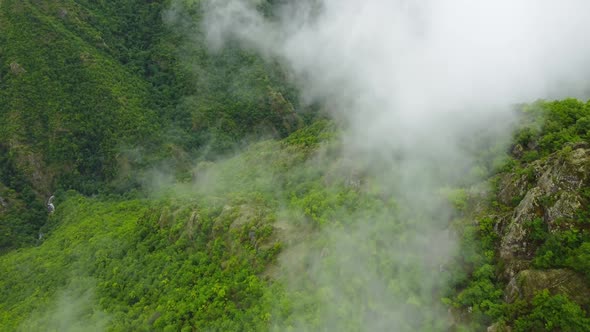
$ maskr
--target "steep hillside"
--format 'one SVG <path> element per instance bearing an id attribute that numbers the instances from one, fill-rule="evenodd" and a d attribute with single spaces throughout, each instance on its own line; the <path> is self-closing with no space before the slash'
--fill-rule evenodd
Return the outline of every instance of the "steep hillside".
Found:
<path id="1" fill-rule="evenodd" d="M 590 331 L 590 102 L 569 99 L 516 106 L 517 121 L 510 145 L 489 139 L 486 130 L 462 130 L 461 144 L 446 161 L 460 171 L 446 169 L 427 153 L 444 153 L 452 138 L 445 131 L 470 121 L 427 127 L 427 134 L 383 140 L 391 149 L 356 146 L 373 144 L 371 128 L 362 128 L 359 143 L 345 134 L 356 117 L 325 120 L 324 108 L 346 107 L 344 101 L 318 105 L 300 96 L 280 64 L 263 58 L 232 38 L 219 50 L 205 43 L 202 1 L 0 0 L 0 331 L 485 331 Z M 285 1 L 267 0 L 248 4 L 273 20 L 274 6 Z M 404 148 L 391 142 L 396 139 L 417 140 Z M 46 210 L 49 197 L 54 196 L 54 212 Z M 421 103 L 417 92 L 410 103 Z"/>
<path id="2" fill-rule="evenodd" d="M 291 205 L 313 205 L 312 198 L 318 195 L 337 195 L 336 191 L 317 188 L 321 174 L 304 166 L 307 157 L 320 138 L 330 136 L 324 124 L 318 123 L 310 130 L 281 143 L 269 142 L 260 143 L 241 155 L 216 164 L 201 164 L 195 171 L 195 180 L 165 188 L 166 192 L 157 191 L 158 198 L 125 200 L 118 197 L 90 199 L 73 192 L 61 196 L 57 208 L 36 247 L 0 256 L 2 297 L 0 325 L 8 329 L 36 330 L 42 327 L 75 329 L 83 322 L 90 328 L 106 328 L 119 331 L 138 330 L 155 330 L 205 329 L 222 331 L 267 329 L 275 319 L 273 307 L 285 291 L 270 284 L 270 265 L 274 263 L 284 240 L 295 224 L 280 225 L 282 196 L 299 189 Z M 306 227 L 317 228 L 321 220 L 319 215 L 308 221 L 298 217 L 300 225 L 311 223 Z M 309 172 L 317 174 L 298 184 L 294 180 Z M 348 193 L 350 204 L 358 195 L 349 189 L 338 193 Z M 314 208 L 318 211 L 309 216 L 330 211 Z M 76 307 L 64 304 L 73 301 Z"/>
<path id="3" fill-rule="evenodd" d="M 0 5 L 0 20 L 3 32 L 0 38 L 0 110 L 0 147 L 4 166 L 0 171 L 2 185 L 10 189 L 8 210 L 18 210 L 17 205 L 27 205 L 29 210 L 35 209 L 37 216 L 3 219 L 2 226 L 10 231 L 2 234 L 4 247 L 16 246 L 20 243 L 29 243 L 45 220 L 43 214 L 45 201 L 58 188 L 74 188 L 86 193 L 96 192 L 104 182 L 114 177 L 117 167 L 116 157 L 123 147 L 134 146 L 138 141 L 147 146 L 156 143 L 160 132 L 156 111 L 148 105 L 149 85 L 106 52 L 107 46 L 100 33 L 88 20 L 90 13 L 76 3 L 67 1 L 53 2 L 3 1 Z"/>
<path id="4" fill-rule="evenodd" d="M 471 266 L 472 273 L 457 286 L 460 290 L 457 297 L 449 303 L 458 310 L 455 316 L 459 325 L 462 320 L 471 321 L 475 329 L 483 329 L 485 325 L 497 321 L 488 331 L 555 331 L 585 331 L 590 329 L 590 320 L 588 316 L 590 291 L 590 276 L 588 268 L 587 246 L 590 240 L 588 212 L 590 208 L 588 193 L 590 169 L 589 130 L 590 104 L 569 99 L 549 103 L 541 102 L 524 107 L 521 128 L 516 133 L 510 153 L 511 158 L 489 181 L 495 190 L 486 199 L 475 191 L 471 196 L 464 220 L 459 222 L 463 235 L 464 257 L 456 264 Z"/>
<path id="5" fill-rule="evenodd" d="M 83 183 L 100 181 L 113 176 L 115 168 L 116 145 L 148 140 L 157 135 L 158 127 L 156 113 L 147 105 L 148 85 L 101 49 L 108 47 L 98 31 L 84 19 L 88 12 L 70 2 L 48 2 L 36 4 L 26 1 L 2 1 L 2 12 L 3 32 L 2 39 L 2 101 L 2 142 L 14 157 L 15 161 L 35 188 L 46 195 L 56 188 L 56 182 L 65 183 L 69 186 L 77 184 L 82 189 L 91 192 L 93 188 L 85 188 Z"/>
<path id="6" fill-rule="evenodd" d="M 404 239 L 425 231 L 403 221 L 403 201 L 384 200 L 388 187 L 364 173 L 362 164 L 337 158 L 339 146 L 330 125 L 321 122 L 282 141 L 267 141 L 253 146 L 236 157 L 214 163 L 200 163 L 192 172 L 192 179 L 177 184 L 161 182 L 151 187 L 151 199 L 128 200 L 115 197 L 89 199 L 72 192 L 62 195 L 37 247 L 0 256 L 3 279 L 2 326 L 34 330 L 37 326 L 74 327 L 82 321 L 107 330 L 179 330 L 204 329 L 224 331 L 243 330 L 282 330 L 299 326 L 321 329 L 325 315 L 336 315 L 330 325 L 339 330 L 356 330 L 388 312 L 381 312 L 392 305 L 370 306 L 363 287 L 373 281 L 371 271 L 348 274 L 342 260 L 364 257 L 363 269 L 370 269 L 392 283 L 371 301 L 404 298 L 424 313 L 418 320 L 406 322 L 406 329 L 457 329 L 480 330 L 496 321 L 491 330 L 500 331 L 507 325 L 518 331 L 543 330 L 588 330 L 590 321 L 587 314 L 589 289 L 586 248 L 589 241 L 587 223 L 588 132 L 581 127 L 589 113 L 587 104 L 573 100 L 533 105 L 523 114 L 530 119 L 516 136 L 509 161 L 488 180 L 497 188 L 488 195 L 481 185 L 444 191 L 444 195 L 460 212 L 449 222 L 462 239 L 455 261 L 443 266 L 403 256 L 386 261 L 374 251 L 395 252 Z M 356 213 L 374 216 L 365 220 L 366 237 L 350 239 L 348 250 L 335 251 L 331 237 L 354 227 Z M 321 303 L 336 301 L 341 284 L 326 284 L 309 266 L 317 266 L 323 278 L 335 282 L 330 273 L 338 274 L 357 303 L 342 302 L 337 312 L 328 311 Z M 398 283 L 405 286 L 424 269 L 438 274 L 440 283 L 403 288 L 394 287 Z M 432 311 L 433 302 L 442 301 L 453 313 L 454 327 L 445 325 L 443 305 L 438 313 Z M 65 304 L 74 301 L 76 309 Z M 429 218 L 419 214 L 414 218 Z"/>
<path id="7" fill-rule="evenodd" d="M 284 136 L 302 125 L 291 103 L 280 93 L 285 90 L 275 68 L 271 68 L 254 56 L 235 49 L 212 55 L 204 50 L 201 39 L 184 40 L 182 28 L 163 20 L 168 1 L 118 1 L 104 2 L 63 0 L 59 1 L 3 1 L 0 5 L 0 102 L 0 179 L 3 198 L 11 215 L 10 222 L 0 222 L 6 231 L 2 234 L 3 249 L 33 241 L 39 227 L 46 222 L 41 208 L 54 191 L 74 189 L 85 194 L 104 192 L 124 192 L 138 186 L 138 173 L 157 164 L 165 163 L 181 172 L 186 171 L 190 160 L 196 158 L 212 158 L 233 148 L 250 135 Z M 241 67 L 251 69 L 239 75 Z M 26 213 L 22 212 L 21 206 L 27 206 Z M 237 91 L 237 81 L 243 87 Z"/>

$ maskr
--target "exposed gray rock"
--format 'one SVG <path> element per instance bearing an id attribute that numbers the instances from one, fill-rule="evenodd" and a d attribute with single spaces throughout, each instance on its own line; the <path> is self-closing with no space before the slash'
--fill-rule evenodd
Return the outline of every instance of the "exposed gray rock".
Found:
<path id="1" fill-rule="evenodd" d="M 49 213 L 54 213 L 55 209 L 55 204 L 54 206 L 53 202 L 55 198 L 53 195 L 48 199 L 47 205 L 47 209 Z"/>
<path id="2" fill-rule="evenodd" d="M 527 194 L 516 208 L 512 220 L 508 226 L 506 232 L 502 238 L 500 248 L 500 256 L 504 259 L 509 259 L 515 257 L 529 257 L 531 253 L 527 242 L 528 230 L 525 223 L 530 221 L 543 216 L 543 211 L 539 200 L 543 193 L 541 189 L 536 187 L 527 192 Z"/>
<path id="3" fill-rule="evenodd" d="M 524 150 L 522 146 L 523 145 L 517 144 L 512 148 L 512 155 L 517 158 L 521 158 L 523 156 Z"/>
<path id="4" fill-rule="evenodd" d="M 501 203 L 509 206 L 513 204 L 514 198 L 522 197 L 526 194 L 528 187 L 528 181 L 525 175 L 511 174 L 504 174 L 500 180 L 500 189 L 498 194 L 498 198 Z"/>
<path id="5" fill-rule="evenodd" d="M 537 184 L 544 194 L 551 194 L 558 190 L 558 188 L 554 180 L 554 174 L 552 173 L 552 169 L 547 169 L 541 176 L 539 179 Z"/>
<path id="6" fill-rule="evenodd" d="M 531 268 L 531 261 L 526 259 L 518 259 L 514 258 L 514 259 L 505 260 L 503 272 L 501 276 L 504 280 L 511 280 L 521 271 Z"/>
<path id="7" fill-rule="evenodd" d="M 197 210 L 194 210 L 185 225 L 185 232 L 189 240 L 193 240 L 195 236 L 196 231 L 200 228 L 201 224 L 200 226 L 199 214 Z"/>
<path id="8" fill-rule="evenodd" d="M 486 331 L 489 332 L 511 332 L 512 330 L 513 329 L 509 326 L 505 325 L 505 323 L 502 323 L 498 322 L 488 327 Z"/>
<path id="9" fill-rule="evenodd" d="M 11 64 L 10 62 L 10 70 L 12 74 L 17 76 L 22 74 L 26 72 L 26 71 L 21 65 L 16 62 L 12 62 Z"/>
<path id="10" fill-rule="evenodd" d="M 590 150 L 579 148 L 568 153 L 564 156 L 553 156 L 543 165 L 539 165 L 545 170 L 539 179 L 537 186 L 542 188 L 545 194 L 553 194 L 560 190 L 570 190 L 574 191 L 580 189 L 588 178 L 590 155 Z"/>
<path id="11" fill-rule="evenodd" d="M 573 149 L 569 147 L 558 153 L 553 154 L 545 160 L 540 160 L 530 164 L 529 174 L 505 174 L 500 181 L 499 200 L 506 205 L 510 205 L 515 197 L 524 196 L 505 225 L 499 226 L 501 239 L 499 251 L 501 259 L 505 262 L 506 270 L 503 274 L 510 278 L 527 264 L 520 262 L 510 262 L 514 260 L 525 260 L 533 258 L 536 248 L 530 238 L 527 223 L 541 217 L 547 225 L 547 229 L 551 232 L 567 229 L 575 226 L 576 213 L 583 207 L 584 199 L 579 193 L 580 189 L 588 183 L 590 170 L 590 150 L 581 145 Z"/>
<path id="12" fill-rule="evenodd" d="M 572 300 L 582 306 L 590 304 L 590 290 L 584 278 L 577 273 L 567 269 L 552 269 L 550 270 L 523 270 L 510 280 L 504 292 L 504 297 L 506 302 L 511 303 L 518 299 L 523 299 L 529 301 L 534 297 L 537 292 L 545 289 L 549 290 L 551 294 L 565 294 Z"/>
<path id="13" fill-rule="evenodd" d="M 548 225 L 549 232 L 555 232 L 561 230 L 568 229 L 574 226 L 574 219 L 578 210 L 582 207 L 581 197 L 577 194 L 567 191 L 562 191 L 557 194 L 556 201 L 549 207 L 546 210 L 544 218 Z"/>

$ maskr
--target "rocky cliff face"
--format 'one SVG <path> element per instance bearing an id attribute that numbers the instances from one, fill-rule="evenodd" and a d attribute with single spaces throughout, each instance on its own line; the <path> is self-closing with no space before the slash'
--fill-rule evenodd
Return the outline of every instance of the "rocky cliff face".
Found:
<path id="1" fill-rule="evenodd" d="M 513 303 L 519 299 L 530 303 L 538 292 L 546 290 L 553 295 L 562 294 L 583 308 L 590 306 L 590 289 L 587 277 L 569 267 L 550 266 L 541 269 L 535 263 L 540 249 L 552 235 L 557 237 L 561 234 L 583 234 L 588 226 L 581 215 L 588 209 L 587 189 L 590 183 L 590 145 L 586 143 L 567 144 L 560 150 L 542 159 L 531 162 L 516 170 L 502 174 L 498 178 L 497 199 L 503 206 L 512 207 L 497 218 L 495 228 L 500 239 L 497 247 L 498 265 L 498 276 L 506 285 L 503 298 L 506 303 Z M 493 324 L 487 331 L 507 331 L 511 328 L 501 324 Z"/>
<path id="2" fill-rule="evenodd" d="M 547 288 L 552 294 L 564 294 L 577 303 L 583 306 L 590 304 L 590 289 L 585 279 L 577 273 L 568 269 L 560 269 L 538 270 L 531 269 L 521 271 L 513 278 L 509 282 L 505 290 L 505 301 L 511 303 L 518 299 L 532 300 L 536 292 Z"/>
<path id="3" fill-rule="evenodd" d="M 504 174 L 501 179 L 498 198 L 500 202 L 509 206 L 522 197 L 509 218 L 502 221 L 499 225 L 499 231 L 501 238 L 499 252 L 501 260 L 506 264 L 505 277 L 512 278 L 521 270 L 527 268 L 528 263 L 534 256 L 538 241 L 533 233 L 535 225 L 554 233 L 559 231 L 578 227 L 576 222 L 577 214 L 586 204 L 586 199 L 583 195 L 582 189 L 587 187 L 590 170 L 590 150 L 587 144 L 580 144 L 572 146 L 567 146 L 560 152 L 552 154 L 546 159 L 533 162 L 521 172 Z"/>

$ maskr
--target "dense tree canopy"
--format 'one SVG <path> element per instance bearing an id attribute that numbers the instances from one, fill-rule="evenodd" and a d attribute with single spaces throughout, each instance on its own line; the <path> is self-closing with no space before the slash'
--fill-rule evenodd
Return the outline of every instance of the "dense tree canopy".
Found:
<path id="1" fill-rule="evenodd" d="M 339 124 L 325 119 L 318 105 L 300 105 L 298 91 L 288 82 L 282 67 L 232 43 L 214 53 L 206 47 L 202 30 L 200 1 L 0 0 L 0 326 L 5 330 L 230 331 L 338 330 L 387 329 L 379 324 L 397 308 L 403 330 L 483 330 L 489 327 L 519 331 L 590 331 L 590 234 L 590 157 L 590 103 L 574 99 L 539 102 L 518 106 L 519 122 L 509 148 L 474 137 L 470 143 L 478 161 L 455 186 L 433 194 L 432 209 L 416 211 L 386 183 L 367 170 L 372 166 L 344 158 Z M 446 232 L 458 235 L 451 262 L 426 261 L 406 247 L 412 238 Z M 451 211 L 448 223 L 439 229 L 423 229 L 417 221 L 432 218 L 438 209 Z M 504 254 L 513 232 L 522 235 L 514 257 Z M 258 1 L 258 10 L 271 17 L 277 1 Z M 364 230 L 360 237 L 346 237 L 361 222 Z M 55 194 L 55 213 L 47 211 L 47 199 Z M 439 276 L 425 284 L 418 275 Z M 341 236 L 340 247 L 332 246 L 334 236 Z M 567 288 L 551 281 L 567 280 Z"/>

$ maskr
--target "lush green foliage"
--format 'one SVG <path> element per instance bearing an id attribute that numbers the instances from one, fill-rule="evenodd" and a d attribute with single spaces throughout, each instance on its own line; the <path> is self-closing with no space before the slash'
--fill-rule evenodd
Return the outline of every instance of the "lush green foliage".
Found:
<path id="1" fill-rule="evenodd" d="M 420 319 L 406 322 L 408 328 L 440 329 L 444 324 L 431 309 L 433 293 L 440 284 L 424 285 L 414 276 L 438 269 L 403 252 L 404 238 L 426 231 L 398 218 L 398 204 L 385 198 L 377 183 L 369 184 L 370 190 L 359 190 L 354 181 L 354 172 L 338 158 L 327 157 L 319 161 L 309 150 L 309 143 L 331 136 L 328 124 L 319 124 L 297 133 L 292 138 L 281 142 L 268 141 L 257 144 L 235 157 L 215 163 L 202 163 L 194 171 L 194 180 L 171 186 L 154 187 L 151 193 L 159 198 L 123 201 L 119 196 L 91 199 L 73 193 L 61 194 L 56 214 L 52 215 L 43 240 L 39 246 L 0 256 L 3 288 L 0 324 L 9 328 L 35 329 L 41 326 L 59 327 L 60 320 L 75 324 L 82 320 L 114 331 L 205 329 L 217 331 L 288 329 L 303 325 L 313 329 L 325 327 L 324 314 L 338 314 L 333 327 L 345 330 L 356 330 L 371 323 L 376 314 L 387 318 L 391 304 L 377 302 L 366 307 L 366 283 L 374 282 L 373 275 L 389 282 L 384 292 L 369 303 L 398 297 L 411 305 L 411 313 L 427 307 Z M 314 286 L 313 276 L 299 275 L 301 284 L 293 289 L 283 288 L 281 281 L 292 282 L 293 272 L 305 270 L 316 258 L 305 254 L 302 262 L 282 267 L 286 271 L 277 271 L 276 258 L 284 242 L 301 241 L 311 248 L 330 247 L 330 236 L 351 228 L 362 219 L 369 230 L 362 240 L 351 238 L 348 244 L 353 250 L 333 255 L 326 253 L 325 270 L 331 273 L 342 274 L 342 260 L 364 259 L 365 274 L 347 275 L 344 289 L 339 284 L 323 284 L 319 288 Z M 340 290 L 356 302 L 342 302 L 336 312 L 326 312 L 322 303 L 334 300 Z M 401 258 L 381 259 L 375 251 L 403 251 Z M 63 304 L 68 301 L 78 303 L 76 311 Z M 25 279 L 20 276 L 23 270 L 31 271 Z M 413 280 L 410 288 L 399 287 L 406 284 Z M 391 241 L 391 234 L 396 234 L 396 241 Z M 329 280 L 339 280 L 335 274 Z"/>
<path id="2" fill-rule="evenodd" d="M 499 155 L 503 144 L 472 148 L 478 162 L 458 184 L 467 188 L 446 188 L 432 196 L 430 209 L 415 212 L 407 202 L 395 200 L 391 184 L 363 173 L 360 162 L 343 159 L 335 125 L 297 104 L 297 92 L 286 83 L 281 68 L 231 44 L 213 54 L 206 48 L 200 20 L 202 1 L 118 1 L 62 0 L 54 1 L 0 0 L 0 253 L 0 327 L 7 330 L 48 330 L 181 331 L 204 330 L 216 331 L 326 329 L 355 331 L 370 327 L 395 313 L 404 316 L 401 328 L 409 330 L 445 330 L 446 305 L 455 318 L 457 329 L 481 330 L 498 321 L 519 331 L 590 331 L 587 309 L 564 295 L 542 290 L 531 299 L 504 304 L 505 283 L 500 274 L 498 217 L 510 213 L 524 197 L 514 197 L 506 206 L 494 198 L 473 197 L 468 187 L 486 175 L 497 185 L 499 176 L 510 172 L 529 180 L 535 176 L 535 163 L 554 155 L 569 159 L 576 144 L 590 141 L 590 104 L 572 99 L 526 105 L 521 112 L 523 124 L 515 135 L 511 159 Z M 540 217 L 526 223 L 527 239 L 535 249 L 532 266 L 539 269 L 568 268 L 590 278 L 590 238 L 588 234 L 590 191 L 583 189 L 580 210 L 574 220 L 562 220 L 567 227 L 552 232 Z M 452 228 L 462 239 L 453 261 L 441 266 L 436 260 L 425 262 L 409 239 L 440 233 L 447 227 L 428 230 L 422 221 L 433 217 L 440 205 L 454 207 Z M 56 214 L 47 214 L 44 200 L 56 192 Z M 274 1 L 259 1 L 260 10 L 271 16 Z M 241 146 L 243 151 L 229 158 L 219 157 Z M 348 236 L 361 222 L 364 231 L 356 237 Z M 420 280 L 420 275 L 439 275 L 435 280 Z M 247 144 L 262 137 L 284 138 Z M 319 255 L 303 251 L 295 244 L 303 244 Z M 550 206 L 555 198 L 547 196 L 541 205 Z M 485 132 L 472 141 L 486 141 Z M 341 247 L 331 247 L 338 236 Z"/>
<path id="3" fill-rule="evenodd" d="M 590 330 L 590 320 L 580 306 L 573 302 L 563 295 L 559 295 L 551 296 L 546 289 L 536 295 L 533 300 L 531 308 L 525 313 L 518 315 L 515 321 L 515 331 L 586 331 Z"/>
<path id="4" fill-rule="evenodd" d="M 31 184 L 23 174 L 18 169 L 10 159 L 7 151 L 0 146 L 0 252 L 15 248 L 21 244 L 31 244 L 36 237 L 40 227 L 44 225 L 47 219 L 47 211 L 45 206 L 40 203 L 36 198 Z"/>
<path id="5" fill-rule="evenodd" d="M 508 281 L 497 277 L 503 267 L 497 253 L 499 243 L 498 230 L 494 229 L 500 221 L 492 219 L 507 214 L 510 219 L 512 211 L 524 197 L 514 197 L 509 205 L 505 206 L 492 196 L 488 208 L 471 216 L 478 219 L 476 226 L 467 221 L 458 227 L 463 232 L 460 251 L 462 259 L 456 263 L 466 268 L 467 276 L 458 268 L 453 287 L 460 290 L 446 301 L 458 310 L 469 311 L 469 318 L 463 323 L 466 329 L 480 330 L 496 321 L 520 331 L 583 331 L 590 330 L 587 308 L 581 307 L 563 294 L 550 294 L 548 290 L 541 291 L 530 301 L 519 299 L 509 304 L 503 302 L 503 291 Z M 498 165 L 492 173 L 499 173 L 489 181 L 497 186 L 502 174 L 512 174 L 529 182 L 535 180 L 535 162 L 542 162 L 552 154 L 560 158 L 571 158 L 573 145 L 583 146 L 590 139 L 586 123 L 590 115 L 590 104 L 571 99 L 561 101 L 543 102 L 523 106 L 521 128 L 515 133 L 511 158 Z M 590 220 L 585 212 L 590 205 L 584 185 L 578 194 L 582 197 L 581 206 L 574 220 L 557 220 L 558 224 L 566 225 L 550 232 L 544 219 L 539 217 L 525 223 L 528 244 L 536 249 L 531 266 L 538 269 L 569 268 L 590 278 L 588 265 L 590 237 L 587 225 Z M 541 197 L 541 208 L 547 208 L 555 203 L 555 197 Z M 450 198 L 456 206 L 463 206 L 464 201 L 455 195 Z"/>
<path id="6" fill-rule="evenodd" d="M 586 141 L 590 141 L 590 102 L 585 103 L 575 99 L 567 99 L 560 101 L 546 102 L 542 101 L 529 105 L 523 107 L 523 120 L 526 124 L 520 129 L 515 138 L 516 143 L 521 144 L 527 151 L 523 158 L 526 163 L 562 149 L 566 143 L 572 143 Z"/>
<path id="7" fill-rule="evenodd" d="M 7 329 L 39 330 L 48 327 L 59 329 L 60 321 L 99 323 L 118 331 L 158 329 L 176 331 L 188 326 L 223 331 L 247 329 L 259 330 L 269 318 L 260 300 L 267 283 L 258 276 L 275 255 L 279 247 L 272 245 L 262 248 L 257 245 L 264 243 L 270 234 L 267 224 L 272 221 L 272 214 L 264 214 L 265 205 L 255 206 L 264 219 L 254 220 L 239 226 L 233 225 L 236 212 L 224 210 L 224 204 L 202 206 L 190 201 L 128 201 L 87 199 L 71 193 L 60 206 L 60 211 L 51 218 L 54 227 L 39 247 L 8 254 L 1 257 L 2 283 L 1 325 Z M 80 301 L 84 300 L 76 311 L 64 305 L 64 301 Z M 248 233 L 254 226 L 255 243 Z M 249 198 L 236 198 L 236 202 L 246 203 Z M 94 322 L 99 312 L 100 320 Z"/>
<path id="8" fill-rule="evenodd" d="M 161 163 L 185 173 L 194 158 L 213 158 L 238 146 L 251 135 L 282 137 L 302 126 L 303 122 L 294 108 L 295 92 L 285 84 L 280 68 L 234 46 L 222 50 L 217 54 L 208 53 L 199 25 L 200 2 L 191 2 L 171 13 L 169 1 L 107 1 L 63 0 L 47 2 L 6 0 L 0 3 L 0 137 L 2 186 L 12 190 L 22 203 L 36 211 L 55 190 L 74 189 L 85 194 L 127 191 L 139 187 L 137 173 Z M 16 205 L 9 205 L 11 220 L 5 228 L 18 227 L 19 237 L 12 230 L 0 233 L 2 247 L 19 246 L 32 241 L 45 217 L 22 212 Z M 197 22 L 189 28 L 183 22 Z M 15 184 L 24 180 L 28 185 Z"/>

